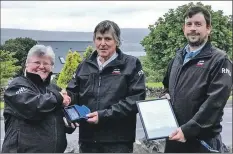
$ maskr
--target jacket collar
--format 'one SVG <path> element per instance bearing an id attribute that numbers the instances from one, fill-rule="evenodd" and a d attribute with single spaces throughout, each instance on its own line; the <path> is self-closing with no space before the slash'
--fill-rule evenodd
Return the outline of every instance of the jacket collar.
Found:
<path id="1" fill-rule="evenodd" d="M 40 75 L 28 72 L 26 72 L 26 77 L 29 79 L 34 83 L 39 84 L 43 84 L 47 85 L 50 84 L 51 75 L 54 73 L 50 72 L 47 78 L 43 81 L 40 76 Z"/>
<path id="2" fill-rule="evenodd" d="M 195 58 L 207 57 L 211 57 L 212 55 L 212 49 L 211 51 L 212 45 L 210 41 L 207 41 L 203 48 L 201 49 L 200 53 L 197 54 Z M 182 48 L 183 49 L 178 50 L 178 52 L 180 55 L 184 55 L 183 54 L 185 51 L 185 47 L 188 45 L 184 45 L 186 46 Z"/>
<path id="3" fill-rule="evenodd" d="M 121 65 L 124 64 L 123 55 L 124 55 L 120 49 L 118 48 L 116 48 L 116 51 L 118 55 L 117 58 L 110 62 L 108 65 L 115 65 L 113 66 L 117 65 Z M 92 63 L 93 65 L 93 63 L 97 66 L 98 66 L 97 61 L 98 52 L 95 50 L 92 54 L 87 60 L 87 62 Z"/>

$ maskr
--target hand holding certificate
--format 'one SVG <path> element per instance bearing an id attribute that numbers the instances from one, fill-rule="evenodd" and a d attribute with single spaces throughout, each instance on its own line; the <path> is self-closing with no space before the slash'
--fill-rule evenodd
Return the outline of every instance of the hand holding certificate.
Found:
<path id="1" fill-rule="evenodd" d="M 137 105 L 139 112 L 139 113 L 147 139 L 150 140 L 157 139 L 168 138 L 170 134 L 171 134 L 178 128 L 178 124 L 176 119 L 172 108 L 169 101 L 166 99 L 155 99 L 153 100 L 139 101 L 138 100 Z"/>

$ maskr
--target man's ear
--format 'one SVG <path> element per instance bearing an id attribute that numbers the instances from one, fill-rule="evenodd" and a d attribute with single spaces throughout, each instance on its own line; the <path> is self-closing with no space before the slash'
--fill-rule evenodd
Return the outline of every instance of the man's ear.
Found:
<path id="1" fill-rule="evenodd" d="M 183 33 L 185 32 L 185 25 L 184 23 L 182 27 Z"/>
<path id="2" fill-rule="evenodd" d="M 212 26 L 211 25 L 207 25 L 207 32 L 209 36 L 211 34 Z"/>

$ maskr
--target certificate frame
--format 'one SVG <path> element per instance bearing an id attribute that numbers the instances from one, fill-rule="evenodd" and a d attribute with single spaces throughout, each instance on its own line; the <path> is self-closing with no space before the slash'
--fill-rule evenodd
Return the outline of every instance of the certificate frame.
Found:
<path id="1" fill-rule="evenodd" d="M 168 138 L 171 133 L 176 130 L 179 126 L 176 118 L 171 104 L 169 100 L 165 98 L 155 98 L 157 99 L 144 100 L 140 101 L 136 101 L 137 106 L 139 113 L 139 114 L 145 135 L 147 140 L 154 140 Z M 164 122 L 161 123 L 161 127 L 154 125 L 153 121 L 156 121 L 155 118 L 160 118 L 165 117 L 169 115 L 169 119 L 160 119 Z M 162 108 L 160 109 L 164 109 L 169 110 L 165 112 L 163 111 L 159 111 L 159 113 L 156 113 L 158 110 L 154 112 L 152 110 L 159 106 Z M 148 118 L 148 116 L 149 114 L 154 115 L 162 114 L 161 116 L 152 118 Z M 150 110 L 150 112 L 144 111 L 147 110 L 145 109 Z M 161 103 L 167 103 L 165 104 L 159 104 Z M 146 106 L 147 104 L 147 108 Z"/>

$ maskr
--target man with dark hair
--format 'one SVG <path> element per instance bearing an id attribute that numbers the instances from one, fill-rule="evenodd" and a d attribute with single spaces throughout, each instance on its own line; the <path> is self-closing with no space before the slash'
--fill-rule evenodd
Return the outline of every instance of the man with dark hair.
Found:
<path id="1" fill-rule="evenodd" d="M 87 122 L 81 122 L 79 128 L 79 135 L 80 153 L 116 153 L 124 153 L 133 152 L 133 144 L 135 140 L 136 126 L 136 115 L 137 111 L 136 100 L 145 100 L 145 78 L 143 73 L 141 64 L 138 58 L 124 54 L 119 48 L 121 42 L 120 39 L 120 29 L 117 24 L 108 20 L 106 20 L 101 22 L 95 27 L 93 39 L 96 49 L 91 56 L 86 59 L 79 65 L 73 78 L 68 85 L 67 90 L 68 95 L 70 95 L 73 103 L 89 107 L 92 113 L 88 114 L 88 118 Z"/>
<path id="2" fill-rule="evenodd" d="M 183 29 L 184 34 L 188 41 L 188 43 L 184 48 L 177 51 L 176 55 L 169 65 L 168 70 L 164 78 L 163 85 L 167 89 L 166 96 L 170 96 L 173 109 L 180 127 L 171 134 L 166 142 L 165 152 L 172 153 L 182 152 L 193 153 L 210 151 L 205 144 L 209 145 L 212 149 L 220 152 L 224 152 L 224 145 L 222 142 L 221 135 L 222 127 L 220 123 L 222 120 L 223 110 L 229 97 L 232 85 L 232 63 L 225 52 L 211 45 L 210 41 L 208 40 L 211 30 L 211 16 L 209 12 L 203 8 L 198 6 L 196 6 L 188 9 L 184 17 L 185 22 Z"/>

